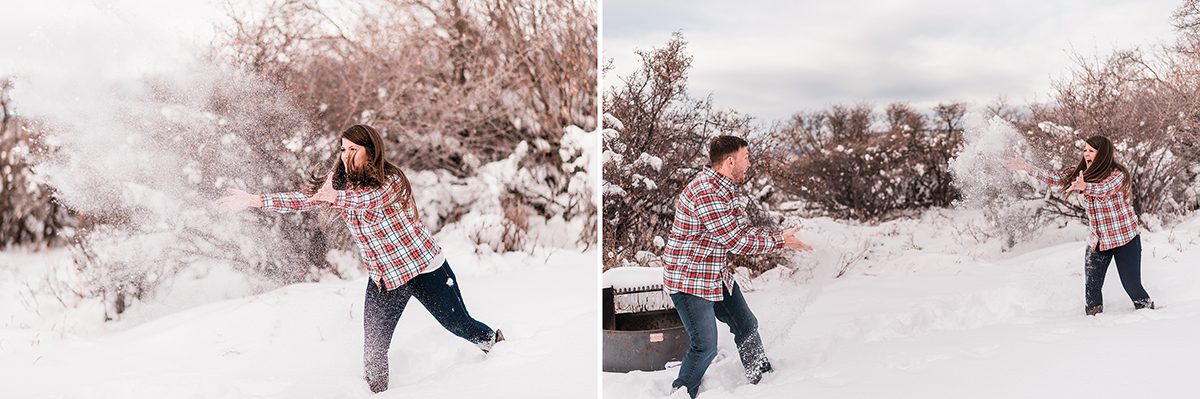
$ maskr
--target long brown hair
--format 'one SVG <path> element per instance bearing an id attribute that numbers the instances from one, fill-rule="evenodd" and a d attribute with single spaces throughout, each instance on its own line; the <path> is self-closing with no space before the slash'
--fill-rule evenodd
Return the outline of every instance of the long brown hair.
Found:
<path id="1" fill-rule="evenodd" d="M 1111 176 L 1114 169 L 1118 170 L 1125 176 L 1120 188 L 1122 193 L 1128 201 L 1132 199 L 1132 177 L 1125 166 L 1115 160 L 1115 149 L 1111 141 L 1106 137 L 1097 135 L 1090 137 L 1084 142 L 1097 151 L 1090 168 L 1086 161 L 1086 157 L 1081 157 L 1076 166 L 1060 181 L 1060 185 L 1065 189 L 1069 187 L 1080 173 L 1083 172 L 1084 182 L 1099 183 Z"/>
<path id="2" fill-rule="evenodd" d="M 336 164 L 332 169 L 333 177 L 332 182 L 334 188 L 340 190 L 384 187 L 393 176 L 398 179 L 401 191 L 393 203 L 400 202 L 404 204 L 407 209 L 412 211 L 415 218 L 420 218 L 413 196 L 411 185 L 407 177 L 399 167 L 385 160 L 384 142 L 380 134 L 372 127 L 362 124 L 352 126 L 341 133 L 340 137 L 365 148 L 368 154 L 368 161 L 362 171 L 349 171 L 340 156 L 336 157 Z M 323 185 L 327 175 L 314 176 L 310 178 L 313 193 Z M 341 139 L 336 144 L 341 147 Z"/>

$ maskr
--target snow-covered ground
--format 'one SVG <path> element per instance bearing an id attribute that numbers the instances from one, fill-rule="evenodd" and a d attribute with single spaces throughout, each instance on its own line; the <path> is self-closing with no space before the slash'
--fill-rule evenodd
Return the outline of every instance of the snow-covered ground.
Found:
<path id="1" fill-rule="evenodd" d="M 361 271 L 345 281 L 337 279 L 272 288 L 257 280 L 217 266 L 200 265 L 180 275 L 163 293 L 132 306 L 118 321 L 103 322 L 103 306 L 92 300 L 58 302 L 46 281 L 70 268 L 70 256 L 64 249 L 45 252 L 8 251 L 0 254 L 0 398 L 358 398 L 372 396 L 362 378 L 362 304 L 366 281 Z M 504 331 L 507 339 L 486 356 L 473 345 L 444 330 L 415 299 L 400 319 L 391 350 L 391 389 L 377 398 L 457 398 L 461 397 L 538 398 L 592 397 L 596 391 L 598 313 L 594 288 L 597 284 L 596 252 L 538 247 L 533 253 L 477 254 L 468 243 L 451 238 L 442 243 L 463 288 L 464 300 L 475 318 Z"/>
<path id="2" fill-rule="evenodd" d="M 1121 287 L 1114 265 L 1110 268 L 1104 289 L 1105 312 L 1096 318 L 1083 315 L 1083 258 L 1086 230 L 1078 223 L 1043 228 L 1027 241 L 1006 252 L 986 232 L 979 211 L 935 210 L 916 218 L 869 226 L 848 224 L 827 219 L 792 219 L 784 224 L 804 226 L 802 236 L 816 251 L 794 256 L 795 269 L 776 269 L 750 281 L 746 298 L 759 320 L 766 349 L 776 372 L 767 375 L 759 385 L 748 385 L 736 355 L 712 365 L 701 386 L 701 398 L 1165 398 L 1194 398 L 1200 387 L 1193 364 L 1200 350 L 1200 214 L 1170 228 L 1143 234 L 1143 284 L 1161 309 L 1135 311 Z M 678 369 L 654 372 L 603 373 L 603 391 L 606 398 L 661 398 L 667 396 Z M 735 355 L 732 336 L 721 323 L 720 349 Z M 845 275 L 833 279 L 845 267 Z"/>

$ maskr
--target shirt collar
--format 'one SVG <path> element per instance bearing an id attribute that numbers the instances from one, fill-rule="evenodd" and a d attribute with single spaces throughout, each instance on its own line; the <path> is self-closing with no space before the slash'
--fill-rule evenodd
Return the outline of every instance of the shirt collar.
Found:
<path id="1" fill-rule="evenodd" d="M 721 174 L 716 171 L 710 166 L 705 166 L 704 171 L 708 176 L 711 179 L 717 182 L 723 188 L 732 191 L 736 191 L 737 185 L 728 177 Z"/>

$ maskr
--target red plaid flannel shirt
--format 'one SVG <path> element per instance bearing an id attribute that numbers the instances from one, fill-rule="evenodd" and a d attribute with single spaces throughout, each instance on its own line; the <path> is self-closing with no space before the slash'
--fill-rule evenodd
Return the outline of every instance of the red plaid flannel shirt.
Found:
<path id="1" fill-rule="evenodd" d="M 722 301 L 722 286 L 732 288 L 734 283 L 733 275 L 728 266 L 728 253 L 747 255 L 768 253 L 783 247 L 782 231 L 773 231 L 751 226 L 742 208 L 734 205 L 738 187 L 729 179 L 706 166 L 686 187 L 677 199 L 673 225 L 667 240 L 663 256 L 664 268 L 663 279 L 666 290 L 670 293 L 684 292 L 711 301 Z"/>
<path id="2" fill-rule="evenodd" d="M 1124 245 L 1138 235 L 1138 224 L 1136 215 L 1132 206 L 1120 189 L 1126 177 L 1119 170 L 1114 169 L 1110 176 L 1103 181 L 1096 183 L 1087 182 L 1081 196 L 1088 216 L 1090 228 L 1089 245 L 1098 251 L 1104 251 Z M 1050 185 L 1056 185 L 1072 171 L 1070 170 L 1051 172 L 1038 168 L 1033 168 L 1029 175 Z"/>
<path id="3" fill-rule="evenodd" d="M 442 251 L 423 224 L 397 199 L 401 192 L 399 183 L 395 178 L 380 188 L 338 191 L 337 197 L 331 206 L 341 209 L 343 218 L 357 244 L 370 277 L 385 289 L 390 290 L 405 283 L 422 272 Z M 316 208 L 321 205 L 304 205 L 310 196 L 300 192 L 262 194 L 263 209 L 273 210 L 283 213 L 304 211 Z"/>

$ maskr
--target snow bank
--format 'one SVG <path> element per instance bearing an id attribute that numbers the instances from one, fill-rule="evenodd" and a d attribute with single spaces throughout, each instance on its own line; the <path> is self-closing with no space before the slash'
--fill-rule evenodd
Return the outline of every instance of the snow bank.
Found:
<path id="1" fill-rule="evenodd" d="M 593 338 L 599 329 L 595 292 L 578 288 L 597 286 L 593 263 L 597 253 L 557 252 L 548 256 L 512 253 L 477 255 L 454 242 L 447 253 L 472 316 L 505 332 L 507 340 L 485 355 L 470 343 L 446 331 L 416 300 L 410 302 L 397 328 L 390 353 L 392 390 L 373 397 L 362 379 L 362 302 L 365 279 L 296 284 L 254 295 L 235 297 L 134 321 L 132 317 L 106 323 L 79 310 L 44 303 L 33 325 L 6 324 L 0 330 L 0 366 L 4 397 L 37 398 L 77 397 L 110 398 L 282 398 L 461 397 L 480 396 L 546 398 L 587 397 L 598 390 L 595 374 L 599 355 Z M 61 255 L 4 253 L 0 255 L 0 272 L 12 271 L 15 264 L 30 266 L 24 272 L 35 273 L 65 258 Z M 0 280 L 0 322 L 22 317 L 19 302 L 8 302 L 9 288 L 18 284 L 6 277 Z M 225 291 L 219 275 L 201 279 L 204 290 Z M 130 308 L 133 314 L 147 309 L 147 305 Z M 193 290 L 180 287 L 173 294 Z"/>
<path id="2" fill-rule="evenodd" d="M 641 267 L 631 266 L 625 267 L 615 268 L 605 271 L 602 276 L 602 287 L 612 287 L 615 289 L 624 289 L 662 285 L 662 267 Z"/>

